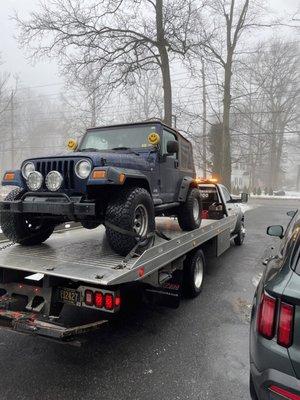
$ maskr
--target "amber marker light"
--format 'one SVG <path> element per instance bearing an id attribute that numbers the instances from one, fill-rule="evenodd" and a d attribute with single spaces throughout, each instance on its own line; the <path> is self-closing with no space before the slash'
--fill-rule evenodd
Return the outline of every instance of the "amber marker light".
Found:
<path id="1" fill-rule="evenodd" d="M 92 175 L 92 179 L 105 179 L 106 177 L 106 171 L 104 170 L 97 170 L 93 171 Z"/>
<path id="2" fill-rule="evenodd" d="M 6 172 L 8 173 L 5 173 L 3 180 L 7 181 L 11 181 L 15 179 L 15 173 L 11 172 Z"/>

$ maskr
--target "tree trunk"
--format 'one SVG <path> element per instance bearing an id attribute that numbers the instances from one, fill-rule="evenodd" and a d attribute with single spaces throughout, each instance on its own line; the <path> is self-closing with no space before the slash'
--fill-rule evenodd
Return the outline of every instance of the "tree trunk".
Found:
<path id="1" fill-rule="evenodd" d="M 172 127 L 172 89 L 171 82 L 170 69 L 169 56 L 167 51 L 165 37 L 164 33 L 163 14 L 163 0 L 156 0 L 156 16 L 157 38 L 157 46 L 159 51 L 160 57 L 160 66 L 162 75 L 164 96 L 164 122 Z"/>
<path id="2" fill-rule="evenodd" d="M 205 66 L 204 61 L 202 58 L 202 81 L 203 91 L 202 95 L 203 109 L 203 127 L 202 131 L 203 139 L 202 143 L 203 145 L 203 177 L 206 178 L 207 172 L 207 120 L 207 112 L 206 91 L 206 87 Z"/>
<path id="3" fill-rule="evenodd" d="M 231 155 L 230 120 L 231 98 L 231 81 L 232 73 L 231 69 L 232 65 L 232 55 L 228 53 L 227 61 L 224 69 L 225 71 L 224 88 L 223 111 L 223 123 L 222 146 L 222 179 L 223 183 L 227 186 L 230 191 L 231 187 Z"/>

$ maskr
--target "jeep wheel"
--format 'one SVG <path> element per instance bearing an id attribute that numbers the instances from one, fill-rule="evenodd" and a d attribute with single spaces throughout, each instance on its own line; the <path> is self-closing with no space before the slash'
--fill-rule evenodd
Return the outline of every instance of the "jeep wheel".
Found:
<path id="1" fill-rule="evenodd" d="M 182 230 L 186 231 L 190 231 L 199 228 L 201 223 L 201 216 L 202 206 L 200 192 L 198 189 L 194 188 L 189 190 L 185 203 L 181 205 L 178 214 L 178 222 Z"/>
<path id="2" fill-rule="evenodd" d="M 16 243 L 26 246 L 35 245 L 40 244 L 48 239 L 54 231 L 55 225 L 54 223 L 48 220 L 38 220 L 20 213 L 2 212 L 0 218 L 0 222 L 3 233 L 8 239 Z M 5 200 L 9 201 L 18 200 L 25 192 L 20 189 L 14 189 L 6 196 Z"/>
<path id="3" fill-rule="evenodd" d="M 153 201 L 148 191 L 143 188 L 136 187 L 123 190 L 117 198 L 108 205 L 106 212 L 106 232 L 108 241 L 112 249 L 117 253 L 123 256 L 128 254 L 139 241 L 142 248 L 147 248 L 153 239 L 145 236 L 155 231 L 155 218 Z"/>

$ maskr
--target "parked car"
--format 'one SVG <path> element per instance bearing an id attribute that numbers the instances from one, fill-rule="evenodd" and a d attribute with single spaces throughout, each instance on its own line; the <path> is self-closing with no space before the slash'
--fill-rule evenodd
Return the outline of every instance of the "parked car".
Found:
<path id="1" fill-rule="evenodd" d="M 291 220 L 285 231 L 283 227 L 279 225 L 269 226 L 266 232 L 270 235 L 278 237 L 281 241 L 277 251 L 271 249 L 269 257 L 263 262 L 266 267 L 254 297 L 251 319 L 250 338 L 250 391 L 253 400 L 278 400 L 283 399 L 300 400 L 300 274 L 300 213 L 296 211 L 290 211 Z"/>

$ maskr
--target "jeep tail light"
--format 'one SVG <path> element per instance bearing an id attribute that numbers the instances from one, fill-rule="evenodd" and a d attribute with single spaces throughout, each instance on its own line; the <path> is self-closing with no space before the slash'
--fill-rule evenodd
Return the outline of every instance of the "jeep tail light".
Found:
<path id="1" fill-rule="evenodd" d="M 102 292 L 95 292 L 94 299 L 95 306 L 98 308 L 102 308 L 104 304 L 104 297 Z"/>
<path id="2" fill-rule="evenodd" d="M 94 300 L 93 291 L 88 289 L 86 290 L 85 291 L 84 301 L 87 306 L 93 306 L 94 304 Z"/>
<path id="3" fill-rule="evenodd" d="M 114 299 L 112 294 L 108 293 L 106 293 L 105 296 L 105 302 L 104 300 L 105 308 L 108 310 L 112 310 L 114 307 Z"/>
<path id="4" fill-rule="evenodd" d="M 300 395 L 289 391 L 289 390 L 284 389 L 274 385 L 271 385 L 269 388 L 270 391 L 282 397 L 282 399 L 295 400 L 300 400 Z"/>
<path id="5" fill-rule="evenodd" d="M 263 293 L 260 304 L 258 312 L 257 328 L 259 333 L 263 336 L 268 339 L 272 339 L 274 336 L 275 321 L 276 307 L 276 299 L 270 296 L 265 293 Z"/>
<path id="6" fill-rule="evenodd" d="M 294 306 L 282 302 L 280 306 L 279 322 L 278 325 L 277 340 L 278 344 L 287 348 L 291 346 L 292 345 L 293 335 L 294 312 Z"/>

